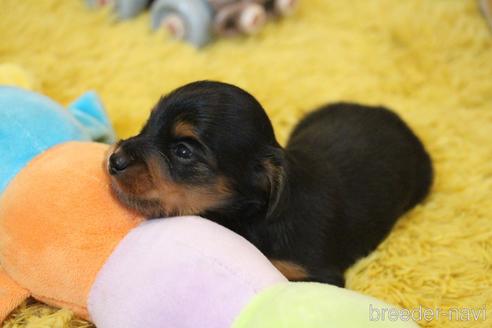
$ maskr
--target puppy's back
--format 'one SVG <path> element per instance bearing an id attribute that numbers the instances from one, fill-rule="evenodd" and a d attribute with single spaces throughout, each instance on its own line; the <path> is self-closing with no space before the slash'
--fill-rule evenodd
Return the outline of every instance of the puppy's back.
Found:
<path id="1" fill-rule="evenodd" d="M 300 158 L 309 168 L 305 171 L 318 176 L 325 174 L 336 177 L 333 183 L 342 199 L 347 228 L 353 238 L 367 239 L 367 232 L 373 236 L 363 248 L 375 246 L 391 228 L 398 217 L 421 201 L 429 191 L 432 181 L 432 169 L 431 160 L 420 141 L 407 125 L 393 112 L 383 107 L 372 107 L 346 103 L 338 103 L 322 107 L 306 116 L 293 131 L 287 146 L 287 151 L 293 158 Z"/>

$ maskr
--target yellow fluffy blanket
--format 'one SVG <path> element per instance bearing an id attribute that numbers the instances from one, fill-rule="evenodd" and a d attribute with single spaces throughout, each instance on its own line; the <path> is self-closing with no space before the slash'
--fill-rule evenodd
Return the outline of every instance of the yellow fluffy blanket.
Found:
<path id="1" fill-rule="evenodd" d="M 255 37 L 221 40 L 200 51 L 170 40 L 163 34 L 150 34 L 148 14 L 124 23 L 116 23 L 104 12 L 87 11 L 83 0 L 2 0 L 0 4 L 0 63 L 12 63 L 33 74 L 33 87 L 64 104 L 88 89 L 98 90 L 121 137 L 129 136 L 139 130 L 151 107 L 162 94 L 187 82 L 200 79 L 215 79 L 234 83 L 252 92 L 266 108 L 275 126 L 278 138 L 284 142 L 293 124 L 307 111 L 325 102 L 344 100 L 391 106 L 404 118 L 424 141 L 434 160 L 436 177 L 432 193 L 425 203 L 406 215 L 376 252 L 359 262 L 347 273 L 348 287 L 410 309 L 454 310 L 451 314 L 420 320 L 421 325 L 431 327 L 492 327 L 492 34 L 480 14 L 477 4 L 471 0 L 353 0 L 301 0 L 296 15 L 279 22 L 271 23 Z M 30 304 L 18 310 L 5 327 L 71 327 L 86 325 L 72 317 L 71 313 Z M 467 310 L 489 310 L 477 319 L 465 315 Z"/>

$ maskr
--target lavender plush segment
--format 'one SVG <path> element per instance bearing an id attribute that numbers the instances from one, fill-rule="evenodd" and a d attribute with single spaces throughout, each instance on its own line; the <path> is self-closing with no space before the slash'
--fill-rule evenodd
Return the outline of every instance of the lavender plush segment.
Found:
<path id="1" fill-rule="evenodd" d="M 196 217 L 176 217 L 149 221 L 132 230 L 121 242 L 100 271 L 89 295 L 88 308 L 92 319 L 98 328 L 113 327 L 155 327 L 226 328 L 230 327 L 241 310 L 263 289 L 286 280 L 255 247 L 238 235 L 208 220 Z"/>

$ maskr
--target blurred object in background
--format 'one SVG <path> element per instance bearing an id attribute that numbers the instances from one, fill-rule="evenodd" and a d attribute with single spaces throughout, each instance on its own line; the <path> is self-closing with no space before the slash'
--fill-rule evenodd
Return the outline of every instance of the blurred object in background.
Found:
<path id="1" fill-rule="evenodd" d="M 491 29 L 492 27 L 492 0 L 479 0 L 480 2 L 480 6 L 485 17 Z"/>
<path id="2" fill-rule="evenodd" d="M 87 5 L 92 8 L 110 6 L 119 19 L 129 19 L 137 15 L 150 6 L 151 24 L 153 30 L 164 29 L 175 39 L 187 41 L 197 47 L 202 47 L 211 41 L 214 36 L 232 36 L 240 34 L 253 34 L 259 31 L 270 17 L 279 17 L 291 14 L 297 4 L 297 0 L 86 0 Z"/>

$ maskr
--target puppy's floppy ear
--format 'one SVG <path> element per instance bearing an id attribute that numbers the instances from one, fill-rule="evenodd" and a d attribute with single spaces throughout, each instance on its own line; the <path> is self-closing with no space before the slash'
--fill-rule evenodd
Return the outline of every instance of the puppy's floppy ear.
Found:
<path id="1" fill-rule="evenodd" d="M 280 197 L 284 188 L 285 181 L 284 154 L 282 148 L 275 148 L 271 147 L 262 160 L 262 184 L 267 193 L 268 193 L 267 218 L 271 215 L 277 206 L 280 200 Z"/>

